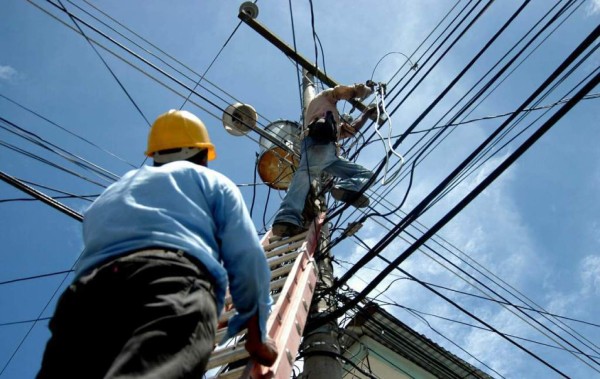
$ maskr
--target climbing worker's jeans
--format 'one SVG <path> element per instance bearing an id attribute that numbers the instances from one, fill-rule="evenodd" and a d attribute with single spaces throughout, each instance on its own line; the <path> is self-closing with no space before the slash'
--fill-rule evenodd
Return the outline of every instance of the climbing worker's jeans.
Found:
<path id="1" fill-rule="evenodd" d="M 38 379 L 93 378 L 201 378 L 214 345 L 217 321 L 216 304 L 210 276 L 205 273 L 201 265 L 180 253 L 156 249 L 131 253 L 97 268 L 68 287 L 59 300 L 55 314 L 49 324 L 52 335 L 47 345 Z"/>
<path id="2" fill-rule="evenodd" d="M 275 217 L 274 223 L 288 222 L 299 226 L 303 226 L 302 213 L 305 204 L 305 200 L 310 188 L 310 181 L 319 177 L 322 171 L 340 179 L 334 187 L 359 192 L 373 175 L 371 171 L 358 164 L 349 161 L 336 155 L 336 145 L 332 142 L 321 144 L 316 143 L 310 136 L 302 141 L 302 154 L 300 162 L 285 196 Z"/>

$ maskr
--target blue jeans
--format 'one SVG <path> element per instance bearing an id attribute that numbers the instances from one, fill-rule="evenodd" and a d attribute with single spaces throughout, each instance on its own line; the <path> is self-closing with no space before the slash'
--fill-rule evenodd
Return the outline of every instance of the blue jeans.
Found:
<path id="1" fill-rule="evenodd" d="M 320 177 L 321 172 L 325 172 L 335 177 L 341 178 L 334 187 L 359 192 L 374 174 L 362 166 L 337 156 L 335 143 L 316 144 L 312 138 L 306 137 L 302 143 L 302 156 L 297 170 L 291 182 L 287 193 L 282 202 L 273 223 L 288 222 L 299 226 L 303 226 L 302 214 L 305 204 L 305 200 L 310 188 L 310 181 Z"/>

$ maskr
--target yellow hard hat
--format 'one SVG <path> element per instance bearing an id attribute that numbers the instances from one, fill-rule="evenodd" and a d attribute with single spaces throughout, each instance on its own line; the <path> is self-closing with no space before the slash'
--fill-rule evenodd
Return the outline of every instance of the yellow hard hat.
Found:
<path id="1" fill-rule="evenodd" d="M 203 122 L 193 114 L 187 111 L 181 110 L 171 110 L 159 116 L 151 127 L 148 138 L 148 145 L 145 154 L 150 157 L 155 153 L 159 151 L 179 148 L 194 147 L 202 149 L 208 149 L 208 161 L 212 160 L 216 158 L 215 146 L 210 142 L 207 130 Z"/>

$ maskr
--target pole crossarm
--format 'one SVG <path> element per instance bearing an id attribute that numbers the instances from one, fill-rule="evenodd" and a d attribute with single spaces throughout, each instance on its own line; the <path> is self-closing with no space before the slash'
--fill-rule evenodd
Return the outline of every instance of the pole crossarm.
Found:
<path id="1" fill-rule="evenodd" d="M 279 38 L 264 26 L 254 19 L 248 14 L 244 12 L 240 12 L 237 17 L 240 19 L 286 55 L 296 62 L 311 74 L 315 76 L 325 84 L 332 88 L 340 84 L 328 76 L 317 67 Z M 352 99 L 348 100 L 353 106 L 362 112 L 367 108 L 362 102 Z M 376 116 L 372 116 L 371 119 L 376 120 Z"/>

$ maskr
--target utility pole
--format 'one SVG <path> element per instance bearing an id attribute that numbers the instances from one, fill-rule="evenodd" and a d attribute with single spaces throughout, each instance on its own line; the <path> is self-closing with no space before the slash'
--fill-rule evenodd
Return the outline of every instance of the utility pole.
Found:
<path id="1" fill-rule="evenodd" d="M 324 293 L 333 286 L 333 271 L 332 258 L 329 252 L 330 234 L 328 225 L 324 224 L 321 229 L 314 257 L 318 273 L 313 299 L 320 299 L 310 305 L 307 321 L 299 351 L 300 355 L 304 357 L 304 368 L 301 378 L 306 379 L 342 379 L 341 349 L 338 340 L 339 327 L 335 320 L 315 328 L 310 327 L 312 317 L 323 317 L 326 312 L 331 312 L 336 304 L 335 294 L 324 298 Z M 303 117 L 305 122 L 307 107 L 314 97 L 316 92 L 313 74 L 322 82 L 334 88 L 338 83 L 329 77 L 257 21 L 255 19 L 258 14 L 258 9 L 254 3 L 246 2 L 240 7 L 239 18 L 244 22 L 303 68 Z M 308 207 L 321 208 L 325 200 L 309 194 L 311 201 L 307 203 Z M 349 101 L 353 106 L 362 111 L 366 109 L 365 105 L 354 99 Z M 305 214 L 316 215 L 315 209 L 305 209 Z M 313 181 L 317 187 L 321 187 L 320 179 L 316 177 Z"/>
<path id="2" fill-rule="evenodd" d="M 322 297 L 323 293 L 333 285 L 333 269 L 331 256 L 327 247 L 330 241 L 329 225 L 323 224 L 321 230 L 318 248 L 314 256 L 318 271 L 318 277 L 315 292 L 308 316 L 307 324 L 299 351 L 304 358 L 304 368 L 301 378 L 306 379 L 342 379 L 342 366 L 339 357 L 341 351 L 338 340 L 338 326 L 336 320 L 314 329 L 310 328 L 310 322 L 312 318 L 318 315 L 323 317 L 323 313 L 331 311 L 331 307 L 336 304 L 335 299 L 330 300 Z M 302 83 L 303 87 L 303 110 L 304 120 L 306 120 L 306 108 L 315 95 L 315 90 L 313 76 L 304 70 Z"/>

